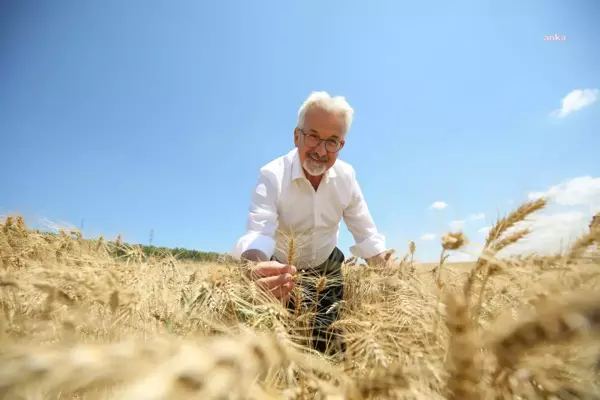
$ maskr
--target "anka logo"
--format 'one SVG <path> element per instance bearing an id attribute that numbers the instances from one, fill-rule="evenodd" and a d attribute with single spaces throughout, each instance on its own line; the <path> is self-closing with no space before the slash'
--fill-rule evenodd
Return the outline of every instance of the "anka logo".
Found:
<path id="1" fill-rule="evenodd" d="M 544 41 L 566 41 L 567 39 L 565 35 L 560 35 L 556 33 L 554 35 L 548 36 L 544 36 Z"/>

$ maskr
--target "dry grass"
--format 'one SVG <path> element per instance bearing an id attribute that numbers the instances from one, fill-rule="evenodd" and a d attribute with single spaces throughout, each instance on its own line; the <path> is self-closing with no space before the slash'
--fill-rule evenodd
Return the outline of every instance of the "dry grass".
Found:
<path id="1" fill-rule="evenodd" d="M 468 240 L 459 232 L 448 234 L 442 242 L 440 263 L 427 267 L 414 264 L 415 245 L 411 242 L 408 254 L 385 269 L 348 264 L 344 267 L 345 299 L 338 304 L 342 316 L 334 325 L 343 330 L 348 352 L 326 356 L 308 349 L 303 327 L 315 317 L 312 309 L 287 311 L 283 305 L 254 289 L 238 266 L 183 263 L 169 255 L 147 258 L 139 250 L 120 241 L 84 240 L 79 232 L 60 231 L 55 237 L 28 230 L 22 218 L 8 217 L 0 227 L 0 397 L 4 399 L 405 399 L 600 398 L 599 368 L 600 344 L 600 258 L 586 250 L 599 239 L 596 234 L 585 235 L 564 255 L 503 260 L 495 258 L 496 253 L 529 233 L 509 230 L 546 205 L 542 200 L 525 204 L 502 219 L 491 230 L 484 250 L 476 264 L 445 265 L 448 250 L 459 248 Z M 307 275 L 297 278 L 300 287 Z M 118 247 L 118 257 L 111 256 Z"/>

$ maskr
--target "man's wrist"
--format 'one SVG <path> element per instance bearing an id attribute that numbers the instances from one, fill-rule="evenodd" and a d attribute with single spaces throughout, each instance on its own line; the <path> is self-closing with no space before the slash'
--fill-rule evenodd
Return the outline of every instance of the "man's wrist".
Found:
<path id="1" fill-rule="evenodd" d="M 242 253 L 241 257 L 242 261 L 259 262 L 268 261 L 269 259 L 266 254 L 262 251 L 257 249 L 250 249 Z"/>
<path id="2" fill-rule="evenodd" d="M 387 261 L 385 258 L 386 251 L 384 251 L 369 258 L 365 260 L 369 266 L 377 266 L 383 264 Z"/>
<path id="3" fill-rule="evenodd" d="M 252 271 L 254 266 L 259 262 L 268 261 L 268 258 L 265 253 L 259 250 L 255 249 L 250 249 L 243 252 L 240 258 L 241 262 L 240 267 L 242 271 L 242 274 L 249 278 L 252 278 Z"/>

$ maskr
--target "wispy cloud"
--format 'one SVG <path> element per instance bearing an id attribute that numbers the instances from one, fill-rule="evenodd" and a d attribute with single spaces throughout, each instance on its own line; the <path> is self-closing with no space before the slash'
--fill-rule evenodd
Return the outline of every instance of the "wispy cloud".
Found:
<path id="1" fill-rule="evenodd" d="M 445 209 L 448 205 L 448 204 L 442 201 L 437 201 L 433 203 L 432 203 L 430 207 L 436 209 L 440 210 Z"/>
<path id="2" fill-rule="evenodd" d="M 569 179 L 541 190 L 537 190 L 527 193 L 527 197 L 531 200 L 543 197 L 549 198 L 548 205 L 545 209 L 531 215 L 527 220 L 516 224 L 511 231 L 528 228 L 532 231 L 525 238 L 503 250 L 500 255 L 531 253 L 545 254 L 567 249 L 580 235 L 588 231 L 590 222 L 594 214 L 600 211 L 600 177 L 586 176 L 581 176 Z M 473 235 L 467 247 L 451 253 L 448 262 L 462 262 L 471 261 L 477 258 L 483 245 L 483 238 L 488 234 L 491 227 L 481 222 L 487 217 L 484 213 L 471 213 L 465 218 L 453 220 L 448 224 L 455 230 L 469 227 L 478 233 Z M 437 233 L 427 233 L 420 237 L 421 241 L 432 241 L 440 237 Z M 448 205 L 443 202 L 432 203 L 431 208 L 442 209 Z M 431 254 L 432 259 L 438 256 Z"/>
<path id="3" fill-rule="evenodd" d="M 509 231 L 528 228 L 532 231 L 525 238 L 503 250 L 500 254 L 504 255 L 535 252 L 541 254 L 567 249 L 573 241 L 583 233 L 587 232 L 590 221 L 594 214 L 600 211 L 600 177 L 583 176 L 573 178 L 549 187 L 544 190 L 530 192 L 527 197 L 531 200 L 543 197 L 548 198 L 548 206 L 543 210 L 532 215 L 525 221 L 520 222 Z M 468 248 L 457 252 L 453 252 L 448 262 L 463 262 L 475 260 L 482 244 L 482 238 L 474 236 Z M 486 217 L 481 213 L 472 214 L 467 218 L 450 222 L 450 226 L 454 228 L 461 228 L 473 221 L 481 221 Z M 485 237 L 489 232 L 491 226 L 477 227 L 477 233 Z"/>
<path id="4" fill-rule="evenodd" d="M 560 212 L 532 215 L 528 221 L 524 221 L 516 225 L 515 229 L 530 228 L 531 232 L 528 236 L 515 244 L 507 248 L 501 253 L 506 254 L 530 253 L 535 252 L 541 254 L 546 254 L 559 250 L 563 250 L 584 231 L 590 218 L 580 211 L 567 211 L 565 212 Z"/>
<path id="5" fill-rule="evenodd" d="M 597 101 L 599 90 L 597 89 L 577 89 L 568 93 L 562 100 L 560 109 L 552 111 L 551 115 L 561 118 L 590 105 Z"/>
<path id="6" fill-rule="evenodd" d="M 546 197 L 560 205 L 570 206 L 600 203 L 600 178 L 595 178 L 588 176 L 582 176 L 566 181 L 551 187 L 544 191 L 528 193 L 528 196 L 531 200 L 543 197 Z"/>
<path id="7" fill-rule="evenodd" d="M 547 197 L 549 201 L 547 209 L 532 215 L 529 219 L 518 224 L 514 229 L 530 228 L 531 232 L 526 238 L 507 249 L 505 253 L 534 252 L 542 254 L 564 248 L 570 245 L 573 240 L 588 230 L 588 226 L 594 213 L 600 211 L 600 178 L 586 176 L 571 179 L 550 187 L 544 191 L 532 192 L 528 195 L 529 199 L 534 199 L 542 197 Z"/>
<path id="8" fill-rule="evenodd" d="M 478 228 L 478 233 L 480 233 L 484 235 L 486 235 L 490 232 L 488 231 L 492 228 L 489 226 L 485 226 L 487 227 L 483 227 L 479 229 Z"/>
<path id="9" fill-rule="evenodd" d="M 448 254 L 449 256 L 447 260 L 449 262 L 457 263 L 470 262 L 476 261 L 483 250 L 483 246 L 481 243 L 473 242 L 468 242 L 464 247 L 457 251 L 449 251 Z"/>
<path id="10" fill-rule="evenodd" d="M 464 263 L 471 262 L 475 261 L 478 258 L 470 254 L 458 252 L 449 252 L 448 258 L 447 258 L 446 262 L 449 263 Z"/>
<path id="11" fill-rule="evenodd" d="M 477 214 L 472 214 L 465 219 L 459 220 L 455 220 L 451 221 L 449 225 L 452 230 L 462 230 L 464 229 L 466 224 L 470 221 L 474 221 L 481 220 L 485 218 L 485 214 L 483 213 L 475 213 Z"/>

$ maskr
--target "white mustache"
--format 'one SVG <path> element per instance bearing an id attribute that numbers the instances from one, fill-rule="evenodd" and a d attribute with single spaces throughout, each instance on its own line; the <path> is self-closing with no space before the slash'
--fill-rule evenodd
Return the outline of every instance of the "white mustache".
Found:
<path id="1" fill-rule="evenodd" d="M 318 154 L 314 153 L 310 153 L 309 156 L 310 157 L 314 159 L 314 160 L 321 161 L 325 162 L 328 161 L 328 157 L 326 155 L 322 157 L 319 157 Z"/>

